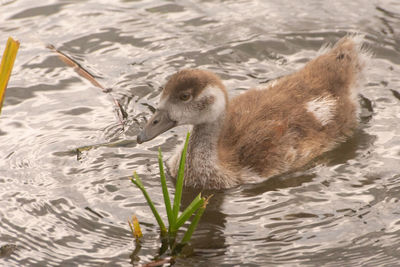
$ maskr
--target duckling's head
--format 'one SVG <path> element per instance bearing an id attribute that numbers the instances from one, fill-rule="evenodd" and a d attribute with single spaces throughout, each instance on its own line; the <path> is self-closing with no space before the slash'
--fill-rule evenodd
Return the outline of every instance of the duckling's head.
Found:
<path id="1" fill-rule="evenodd" d="M 150 140 L 172 128 L 181 125 L 195 125 L 215 122 L 225 112 L 227 103 L 227 92 L 219 77 L 208 71 L 196 69 L 185 69 L 174 74 L 168 81 L 163 89 L 159 104 L 155 113 L 137 137 L 137 142 L 142 143 Z"/>

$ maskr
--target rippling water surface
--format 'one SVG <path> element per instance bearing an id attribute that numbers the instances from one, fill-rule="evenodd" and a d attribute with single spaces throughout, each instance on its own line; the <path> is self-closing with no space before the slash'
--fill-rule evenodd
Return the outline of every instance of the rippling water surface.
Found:
<path id="1" fill-rule="evenodd" d="M 169 75 L 182 68 L 199 67 L 214 71 L 222 77 L 231 96 L 255 86 L 262 86 L 266 81 L 292 72 L 314 57 L 323 44 L 336 41 L 348 32 L 365 33 L 367 45 L 374 54 L 367 81 L 361 92 L 365 100 L 362 124 L 352 139 L 328 155 L 328 162 L 305 171 L 272 179 L 260 184 L 242 186 L 222 192 L 211 192 L 214 196 L 192 240 L 194 255 L 177 261 L 176 266 L 400 266 L 400 4 L 398 0 L 346 1 L 303 0 L 299 1 L 224 1 L 210 0 L 142 1 L 2 0 L 0 4 L 0 51 L 10 35 L 20 40 L 21 45 L 0 119 L 0 266 L 130 266 L 130 256 L 135 247 L 126 220 L 135 213 L 142 223 L 145 240 L 140 254 L 140 263 L 148 262 L 158 253 L 158 229 L 140 191 L 129 182 L 128 177 L 136 169 L 161 209 L 162 198 L 157 171 L 156 149 L 161 146 L 167 157 L 185 134 L 186 128 L 178 128 L 142 145 L 136 143 L 135 136 L 156 105 L 161 87 Z M 111 99 L 60 61 L 55 54 L 45 48 L 44 43 L 51 43 L 86 67 L 107 87 L 113 88 L 112 96 L 120 101 L 129 114 L 127 128 L 122 132 Z M 114 145 L 97 147 L 77 153 L 76 148 L 105 143 Z M 184 198 L 186 202 L 196 193 L 187 188 Z"/>

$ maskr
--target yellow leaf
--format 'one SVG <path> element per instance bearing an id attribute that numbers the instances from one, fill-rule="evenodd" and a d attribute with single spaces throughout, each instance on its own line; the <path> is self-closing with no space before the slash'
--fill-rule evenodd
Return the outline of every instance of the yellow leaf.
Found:
<path id="1" fill-rule="evenodd" d="M 139 222 L 136 216 L 134 214 L 132 217 L 132 223 L 128 220 L 129 225 L 131 229 L 133 236 L 137 239 L 141 238 L 142 236 L 142 234 Z"/>
<path id="2" fill-rule="evenodd" d="M 13 38 L 9 37 L 7 43 L 6 48 L 5 48 L 1 62 L 0 69 L 0 114 L 3 103 L 5 93 L 14 63 L 20 43 L 19 42 L 14 40 Z"/>

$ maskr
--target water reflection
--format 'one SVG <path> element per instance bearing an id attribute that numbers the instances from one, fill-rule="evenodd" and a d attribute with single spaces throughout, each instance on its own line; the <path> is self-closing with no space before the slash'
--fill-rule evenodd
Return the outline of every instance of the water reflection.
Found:
<path id="1" fill-rule="evenodd" d="M 159 250 L 157 226 L 140 192 L 127 179 L 134 170 L 139 173 L 161 212 L 163 201 L 157 173 L 157 150 L 160 145 L 167 159 L 187 131 L 185 127 L 178 128 L 140 146 L 136 143 L 135 136 L 155 109 L 162 85 L 176 70 L 187 67 L 199 67 L 214 71 L 221 76 L 232 96 L 298 69 L 316 54 L 323 43 L 333 43 L 348 32 L 356 31 L 366 34 L 366 44 L 375 55 L 361 97 L 363 107 L 360 127 L 353 138 L 333 151 L 316 160 L 309 168 L 270 179 L 262 183 L 245 185 L 225 191 L 209 191 L 202 193 L 214 195 L 192 240 L 194 255 L 177 260 L 176 266 L 230 266 L 234 265 L 265 266 L 289 265 L 344 266 L 394 266 L 398 264 L 400 233 L 399 208 L 400 178 L 398 171 L 400 144 L 399 65 L 400 61 L 399 44 L 400 9 L 397 1 L 337 1 L 333 2 L 309 1 L 201 1 L 161 3 L 157 1 L 88 1 L 6 1 L 0 14 L 0 36 L 12 35 L 21 41 L 21 46 L 6 96 L 0 120 L 0 221 L 1 227 L 0 266 L 96 266 L 100 265 L 131 266 L 130 257 L 135 248 L 126 220 L 134 213 L 139 218 L 145 237 L 139 255 L 141 263 L 150 262 Z M 113 93 L 129 114 L 126 130 L 122 132 L 109 99 L 48 51 L 38 39 L 55 45 L 87 68 L 106 86 L 113 89 Z M 183 196 L 184 206 L 197 194 L 196 190 L 188 189 Z M 167 184 L 172 191 L 173 183 L 170 178 Z"/>

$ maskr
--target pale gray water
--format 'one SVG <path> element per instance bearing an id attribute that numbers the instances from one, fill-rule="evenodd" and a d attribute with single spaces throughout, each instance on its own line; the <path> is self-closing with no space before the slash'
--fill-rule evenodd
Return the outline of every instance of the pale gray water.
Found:
<path id="1" fill-rule="evenodd" d="M 216 192 L 192 240 L 196 255 L 177 261 L 177 266 L 400 266 L 400 96 L 400 2 L 396 0 L 322 1 L 318 0 L 286 1 L 212 1 L 127 1 L 2 0 L 0 4 L 0 48 L 1 52 L 9 35 L 21 40 L 21 45 L 0 118 L 0 246 L 15 245 L 16 249 L 7 253 L 2 248 L 0 266 L 129 266 L 134 244 L 126 220 L 135 213 L 141 222 L 146 240 L 139 255 L 142 263 L 148 262 L 158 251 L 158 229 L 141 193 L 127 178 L 137 170 L 158 205 L 162 202 L 157 166 L 156 150 L 160 145 L 168 158 L 172 149 L 185 134 L 186 129 L 178 128 L 142 145 L 136 145 L 135 136 L 158 101 L 159 89 L 169 75 L 184 67 L 199 67 L 213 70 L 221 76 L 232 95 L 297 69 L 314 56 L 324 43 L 334 42 L 348 32 L 357 31 L 366 35 L 366 43 L 376 56 L 372 61 L 368 82 L 360 93 L 372 102 L 373 112 L 365 111 L 363 122 L 354 138 L 329 155 L 330 163 L 255 185 L 247 185 L 222 192 Z M 121 102 L 129 114 L 129 128 L 122 134 L 110 99 L 59 60 L 42 42 L 51 43 L 71 56 L 96 75 L 103 78 L 98 80 L 113 90 L 112 95 Z M 86 150 L 78 157 L 74 151 L 77 147 L 116 141 L 118 146 Z M 195 192 L 187 190 L 184 201 L 190 200 Z"/>

